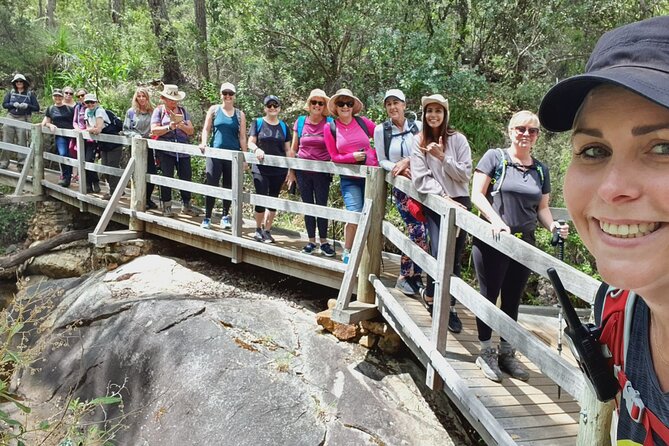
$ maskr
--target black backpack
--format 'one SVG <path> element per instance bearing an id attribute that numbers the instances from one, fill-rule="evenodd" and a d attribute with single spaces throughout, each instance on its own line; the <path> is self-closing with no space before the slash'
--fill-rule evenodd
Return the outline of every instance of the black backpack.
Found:
<path id="1" fill-rule="evenodd" d="M 384 145 L 385 158 L 389 160 L 389 152 L 391 141 L 393 137 L 402 136 L 410 133 L 413 135 L 417 134 L 419 131 L 414 119 L 408 119 L 408 130 L 395 134 L 392 133 L 392 122 L 389 120 L 384 121 L 383 125 Z M 406 155 L 401 154 L 403 158 Z"/>
<path id="2" fill-rule="evenodd" d="M 118 135 L 123 129 L 123 121 L 115 114 L 111 111 L 105 108 L 105 111 L 110 122 L 102 129 L 101 133 L 105 134 L 114 135 Z M 100 141 L 98 144 L 100 150 L 107 151 L 112 150 L 119 146 L 119 143 L 105 142 Z"/>

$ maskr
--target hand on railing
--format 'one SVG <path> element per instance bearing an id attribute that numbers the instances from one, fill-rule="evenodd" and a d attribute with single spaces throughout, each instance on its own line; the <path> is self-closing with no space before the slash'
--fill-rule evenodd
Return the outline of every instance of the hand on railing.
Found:
<path id="1" fill-rule="evenodd" d="M 391 172 L 394 177 L 400 175 L 405 177 L 411 179 L 410 158 L 406 157 L 396 163 Z"/>
<path id="2" fill-rule="evenodd" d="M 502 232 L 507 232 L 505 233 L 510 234 L 510 229 L 508 225 L 504 223 L 501 219 L 494 219 L 492 223 L 491 221 L 492 229 L 492 233 L 493 237 L 495 240 L 499 240 Z"/>
<path id="3" fill-rule="evenodd" d="M 207 146 L 206 144 L 201 144 L 200 143 L 199 148 L 202 154 L 206 153 L 205 152 L 205 150 Z"/>
<path id="4" fill-rule="evenodd" d="M 258 147 L 256 147 L 253 152 L 260 163 L 261 162 L 265 159 L 264 158 L 265 152 L 260 148 Z"/>

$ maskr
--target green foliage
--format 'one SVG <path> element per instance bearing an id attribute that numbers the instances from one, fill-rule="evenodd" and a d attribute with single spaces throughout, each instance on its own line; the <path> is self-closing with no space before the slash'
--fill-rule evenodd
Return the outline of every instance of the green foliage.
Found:
<path id="1" fill-rule="evenodd" d="M 15 244 L 21 242 L 26 239 L 29 222 L 35 211 L 35 205 L 32 203 L 16 203 L 18 204 L 4 205 L 0 206 L 0 254 L 2 254 L 7 246 L 11 244 Z"/>

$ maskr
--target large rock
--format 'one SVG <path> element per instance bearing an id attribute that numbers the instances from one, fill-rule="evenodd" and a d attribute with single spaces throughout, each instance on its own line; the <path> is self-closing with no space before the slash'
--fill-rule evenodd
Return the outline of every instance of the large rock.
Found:
<path id="1" fill-rule="evenodd" d="M 69 391 L 83 400 L 105 395 L 110 384 L 122 386 L 126 430 L 119 431 L 115 442 L 120 445 L 431 445 L 468 444 L 468 439 L 443 394 L 427 396 L 424 372 L 410 359 L 385 358 L 356 344 L 340 343 L 333 336 L 321 334 L 314 321 L 314 314 L 290 302 L 250 293 L 192 271 L 173 260 L 152 255 L 139 258 L 111 272 L 99 271 L 82 280 L 61 280 L 48 283 L 60 302 L 44 324 L 46 338 L 67 335 L 68 343 L 46 353 L 37 373 L 20 375 L 19 393 L 25 394 L 27 404 L 44 411 L 55 402 L 65 400 Z M 107 418 L 119 415 L 119 408 L 107 408 Z"/>

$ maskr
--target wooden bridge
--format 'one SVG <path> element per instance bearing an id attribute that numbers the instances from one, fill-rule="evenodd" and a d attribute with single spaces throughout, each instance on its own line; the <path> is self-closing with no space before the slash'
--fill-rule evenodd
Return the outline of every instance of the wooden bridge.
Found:
<path id="1" fill-rule="evenodd" d="M 16 172 L 16 164 L 0 171 L 0 183 L 14 187 L 16 192 L 2 198 L 3 202 L 56 199 L 101 216 L 98 225 L 89 236 L 90 242 L 100 245 L 139 237 L 146 232 L 228 257 L 235 263 L 243 262 L 329 286 L 340 291 L 332 317 L 339 322 L 350 323 L 382 315 L 427 369 L 427 385 L 435 391 L 444 391 L 489 445 L 581 445 L 608 444 L 609 406 L 598 404 L 568 351 L 559 356 L 555 347 L 556 339 L 542 326 L 514 322 L 463 280 L 451 275 L 455 233 L 460 228 L 520 262 L 542 276 L 550 266 L 557 269 L 568 291 L 588 303 L 592 302 L 599 282 L 512 236 L 503 234 L 499 240 L 493 240 L 490 225 L 473 214 L 451 206 L 442 198 L 418 193 L 406 178 L 394 178 L 378 168 L 266 156 L 263 164 L 366 178 L 365 205 L 360 213 L 258 195 L 244 190 L 244 165 L 259 162 L 252 154 L 207 148 L 204 156 L 196 146 L 142 139 L 59 130 L 55 134 L 76 138 L 79 159 L 65 158 L 42 150 L 43 134 L 54 134 L 46 128 L 0 117 L 0 124 L 28 129 L 32 135 L 30 148 L 0 142 L 0 148 L 27 155 L 21 172 Z M 244 205 L 260 205 L 287 212 L 310 215 L 358 225 L 349 263 L 344 265 L 339 259 L 308 255 L 299 251 L 306 241 L 303 235 L 275 230 L 276 244 L 270 245 L 253 241 L 254 224 L 242 218 Z M 147 182 L 232 201 L 232 230 L 200 229 L 201 219 L 180 215 L 168 219 L 158 212 L 145 210 Z M 388 182 L 441 215 L 442 234 L 438 258 L 434 258 L 412 243 L 402 231 L 384 219 Z M 147 153 L 150 149 L 232 160 L 232 187 L 228 189 L 146 174 Z M 506 378 L 500 384 L 487 381 L 474 363 L 478 349 L 475 321 L 477 316 L 516 347 L 531 375 L 528 383 Z M 384 239 L 409 256 L 436 280 L 434 312 L 431 318 L 418 301 L 407 297 L 393 288 L 398 271 L 398 256 L 382 252 Z M 131 147 L 131 158 L 124 169 L 112 168 L 83 160 L 85 138 L 118 143 Z M 110 200 L 103 200 L 101 194 L 85 194 L 85 170 L 121 177 L 119 185 Z M 48 161 L 70 165 L 79 170 L 79 187 L 58 187 L 59 170 L 44 167 Z M 447 332 L 450 293 L 466 308 L 459 311 L 465 325 L 462 333 L 454 335 Z M 123 231 L 108 231 L 107 227 L 112 220 L 127 226 Z"/>

